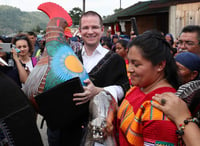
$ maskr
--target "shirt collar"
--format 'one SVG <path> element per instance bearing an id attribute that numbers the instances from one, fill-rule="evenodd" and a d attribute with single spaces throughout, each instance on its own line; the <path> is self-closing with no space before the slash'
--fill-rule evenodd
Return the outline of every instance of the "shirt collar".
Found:
<path id="1" fill-rule="evenodd" d="M 102 55 L 103 54 L 102 49 L 103 48 L 104 49 L 101 45 L 100 43 L 94 51 L 92 55 L 94 54 L 98 54 Z M 81 53 L 83 57 L 84 56 L 87 55 L 85 49 L 84 45 Z"/>

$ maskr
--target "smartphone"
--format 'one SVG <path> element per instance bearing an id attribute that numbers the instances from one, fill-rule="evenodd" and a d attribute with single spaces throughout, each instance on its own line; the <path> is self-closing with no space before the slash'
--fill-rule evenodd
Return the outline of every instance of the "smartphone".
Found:
<path id="1" fill-rule="evenodd" d="M 10 43 L 0 43 L 0 52 L 11 52 L 12 48 L 15 48 L 16 52 L 19 53 L 20 51 L 21 50 L 17 49 L 14 44 Z"/>

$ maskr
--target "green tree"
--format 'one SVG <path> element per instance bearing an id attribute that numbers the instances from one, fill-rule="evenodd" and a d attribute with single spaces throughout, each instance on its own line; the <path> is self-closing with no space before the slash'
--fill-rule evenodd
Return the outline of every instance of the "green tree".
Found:
<path id="1" fill-rule="evenodd" d="M 73 25 L 79 25 L 79 21 L 82 13 L 82 10 L 78 7 L 74 7 L 73 9 L 69 11 L 69 15 L 70 15 L 73 21 Z"/>
<path id="2" fill-rule="evenodd" d="M 114 9 L 114 12 L 115 14 L 121 11 L 122 10 L 124 9 L 120 8 L 118 9 Z"/>
<path id="3" fill-rule="evenodd" d="M 35 28 L 34 27 L 32 31 L 39 33 L 41 29 L 41 28 L 38 24 Z"/>

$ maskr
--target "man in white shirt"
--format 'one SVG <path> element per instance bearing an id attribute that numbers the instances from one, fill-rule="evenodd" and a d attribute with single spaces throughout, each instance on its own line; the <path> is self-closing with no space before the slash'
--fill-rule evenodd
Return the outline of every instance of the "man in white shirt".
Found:
<path id="1" fill-rule="evenodd" d="M 92 71 L 98 64 L 109 52 L 110 51 L 104 48 L 100 45 L 100 39 L 104 31 L 104 29 L 101 16 L 95 12 L 91 11 L 90 11 L 88 12 L 87 12 L 81 17 L 79 29 L 82 39 L 84 43 L 83 50 L 82 48 L 81 54 L 78 54 L 79 58 L 81 59 L 86 70 L 89 74 L 90 75 Z M 114 82 L 107 86 L 97 85 L 99 83 L 96 83 L 96 85 L 94 80 L 94 85 L 93 83 L 90 78 L 90 80 L 86 80 L 85 82 L 87 86 L 83 88 L 86 90 L 82 93 L 78 93 L 73 96 L 75 96 L 74 101 L 80 101 L 76 103 L 78 104 L 76 105 L 82 104 L 86 102 L 99 93 L 100 91 L 105 90 L 111 93 L 113 97 L 114 97 L 116 101 L 120 101 L 124 96 L 124 92 L 125 90 L 126 92 L 129 87 L 128 85 L 125 85 L 127 89 L 123 90 L 123 87 L 116 82 L 117 83 Z M 108 73 L 104 74 L 104 78 L 99 79 L 101 80 L 105 80 L 106 83 L 105 76 L 108 74 L 112 79 L 113 73 L 114 75 L 118 68 L 119 67 L 115 66 L 116 70 L 113 70 L 112 74 L 109 74 L 108 69 L 106 72 Z M 125 75 L 124 80 L 122 84 L 127 84 L 127 79 L 126 81 L 127 75 L 126 77 Z M 125 68 L 127 67 L 120 66 L 122 72 L 127 69 Z M 122 66 L 124 62 L 119 56 L 119 62 L 121 61 Z M 99 71 L 100 69 L 99 68 L 95 71 Z M 109 67 L 112 68 L 112 66 Z M 120 74 L 123 75 L 123 73 Z M 119 65 L 121 64 L 116 64 Z"/>
<path id="2" fill-rule="evenodd" d="M 103 24 L 101 16 L 97 13 L 93 11 L 88 11 L 82 15 L 80 20 L 79 29 L 82 39 L 84 43 L 82 50 L 77 53 L 78 57 L 82 62 L 85 68 L 89 75 L 90 79 L 85 80 L 84 82 L 86 85 L 83 93 L 75 93 L 73 99 L 77 106 L 79 106 L 89 101 L 96 95 L 103 90 L 105 90 L 111 94 L 118 103 L 119 103 L 125 95 L 126 91 L 130 88 L 126 70 L 126 66 L 123 58 L 117 54 L 104 48 L 100 44 L 100 40 L 104 30 Z M 64 134 L 66 138 L 66 142 L 63 143 L 63 145 L 68 144 L 68 145 L 79 145 L 80 141 L 82 137 L 82 130 L 81 125 L 77 125 L 73 124 L 73 131 L 65 130 Z M 83 125 L 86 126 L 88 121 L 88 117 L 85 118 Z M 77 143 L 75 144 L 75 140 Z"/>

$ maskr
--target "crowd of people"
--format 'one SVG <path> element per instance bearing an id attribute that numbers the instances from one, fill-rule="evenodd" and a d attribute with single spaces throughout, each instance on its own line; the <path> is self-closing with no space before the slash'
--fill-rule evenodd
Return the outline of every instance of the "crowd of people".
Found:
<path id="1" fill-rule="evenodd" d="M 73 100 L 77 106 L 84 104 L 91 100 L 102 91 L 106 91 L 111 95 L 118 105 L 118 109 L 112 124 L 116 133 L 115 137 L 116 145 L 124 146 L 133 145 L 137 146 L 150 145 L 184 145 L 195 146 L 199 145 L 200 130 L 199 129 L 199 117 L 194 117 L 191 113 L 185 102 L 174 93 L 184 84 L 195 80 L 199 80 L 200 74 L 200 26 L 194 25 L 184 26 L 176 41 L 170 33 L 163 35 L 163 33 L 155 30 L 149 30 L 136 36 L 132 30 L 128 39 L 121 37 L 116 34 L 109 37 L 103 36 L 104 30 L 103 21 L 100 15 L 93 11 L 88 11 L 81 16 L 79 29 L 81 37 L 76 36 L 68 39 L 70 45 L 82 63 L 90 78 L 84 81 L 85 85 L 83 93 L 75 93 Z M 34 32 L 18 33 L 10 42 L 16 46 L 9 52 L 0 52 L 0 57 L 7 62 L 12 57 L 14 62 L 13 66 L 8 66 L 2 62 L 0 64 L 0 70 L 14 81 L 22 89 L 30 73 L 34 68 L 40 59 L 45 48 L 45 39 L 37 40 L 37 36 Z M 80 125 L 73 124 L 71 129 L 61 129 L 53 130 L 48 127 L 48 138 L 49 146 L 62 146 L 69 145 L 73 146 L 84 145 L 84 137 L 88 124 L 88 117 L 85 117 L 84 122 Z M 95 146 L 105 145 L 98 141 L 94 141 Z M 0 40 L 3 44 L 5 41 L 2 37 Z M 18 53 L 15 48 L 19 49 Z"/>

